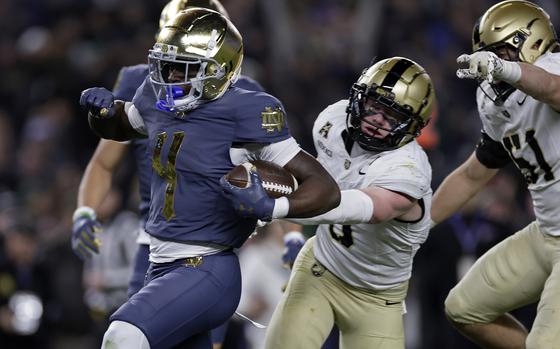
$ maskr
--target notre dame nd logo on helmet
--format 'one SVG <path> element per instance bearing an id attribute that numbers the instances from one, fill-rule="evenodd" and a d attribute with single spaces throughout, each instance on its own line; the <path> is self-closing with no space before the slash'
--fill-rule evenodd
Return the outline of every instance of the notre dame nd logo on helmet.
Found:
<path id="1" fill-rule="evenodd" d="M 266 107 L 264 111 L 261 113 L 262 121 L 262 128 L 266 130 L 267 133 L 271 133 L 275 131 L 281 132 L 285 125 L 285 115 L 280 107 L 276 106 L 273 110 L 272 107 Z"/>

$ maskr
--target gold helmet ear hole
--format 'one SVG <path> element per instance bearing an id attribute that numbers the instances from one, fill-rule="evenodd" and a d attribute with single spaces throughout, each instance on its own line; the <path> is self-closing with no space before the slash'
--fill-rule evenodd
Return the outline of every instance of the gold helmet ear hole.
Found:
<path id="1" fill-rule="evenodd" d="M 541 45 L 543 41 L 544 40 L 540 39 L 538 40 L 532 45 L 531 49 L 538 50 Z"/>

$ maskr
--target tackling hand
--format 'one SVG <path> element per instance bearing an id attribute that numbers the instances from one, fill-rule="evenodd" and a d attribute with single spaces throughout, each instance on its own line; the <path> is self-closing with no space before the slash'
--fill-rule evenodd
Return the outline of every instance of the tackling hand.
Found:
<path id="1" fill-rule="evenodd" d="M 275 204 L 275 200 L 269 197 L 262 185 L 262 182 L 256 171 L 250 169 L 250 185 L 246 188 L 240 188 L 233 185 L 226 180 L 225 176 L 220 179 L 220 183 L 223 189 L 225 197 L 230 200 L 234 208 L 240 216 L 248 218 L 249 217 L 256 218 L 266 222 L 271 220 Z"/>
<path id="2" fill-rule="evenodd" d="M 101 87 L 94 87 L 82 91 L 80 98 L 79 104 L 83 107 L 87 109 L 89 113 L 95 117 L 100 118 L 109 118 L 113 117 L 115 113 L 114 102 L 114 97 L 111 91 Z"/>
<path id="3" fill-rule="evenodd" d="M 85 260 L 91 258 L 92 254 L 96 254 L 99 253 L 99 249 L 101 242 L 97 235 L 102 231 L 102 226 L 97 220 L 93 211 L 89 212 L 80 212 L 79 208 L 74 215 L 72 231 L 72 248 L 74 252 L 80 259 Z"/>
<path id="4" fill-rule="evenodd" d="M 485 51 L 481 51 L 470 54 L 463 54 L 457 58 L 457 63 L 461 65 L 468 65 L 468 68 L 459 68 L 456 73 L 457 77 L 464 79 L 464 78 L 482 80 L 486 80 L 490 83 L 497 81 L 503 81 L 507 83 L 516 83 L 521 77 L 521 69 L 518 63 L 508 61 L 501 59 L 495 54 L 493 52 Z"/>

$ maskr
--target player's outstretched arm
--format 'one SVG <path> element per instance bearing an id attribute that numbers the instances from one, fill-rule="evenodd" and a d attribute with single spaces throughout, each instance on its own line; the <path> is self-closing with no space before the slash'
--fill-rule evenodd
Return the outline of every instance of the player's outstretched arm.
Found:
<path id="1" fill-rule="evenodd" d="M 104 88 L 98 87 L 94 87 L 83 91 L 80 98 L 80 105 L 88 111 L 88 119 L 90 127 L 99 137 L 119 141 L 128 140 L 134 138 L 143 138 L 145 136 L 134 129 L 129 120 L 125 107 L 125 102 L 117 100 L 115 101 L 112 92 Z"/>
<path id="2" fill-rule="evenodd" d="M 479 160 L 474 152 L 466 161 L 445 178 L 434 194 L 432 202 L 431 213 L 431 218 L 436 224 L 442 222 L 457 211 L 486 185 L 491 178 L 497 173 L 498 169 L 492 169 L 484 166 Z"/>
<path id="3" fill-rule="evenodd" d="M 305 152 L 301 150 L 297 155 L 286 164 L 284 168 L 293 174 L 298 180 L 300 184 L 297 190 L 288 196 L 289 206 L 287 217 L 312 217 L 326 212 L 338 206 L 340 202 L 340 191 L 335 181 L 317 160 Z"/>
<path id="4" fill-rule="evenodd" d="M 512 85 L 522 91 L 536 99 L 549 105 L 555 110 L 560 111 L 560 75 L 552 74 L 537 66 L 525 63 L 518 63 L 521 69 L 521 76 L 519 81 L 512 83 Z"/>
<path id="5" fill-rule="evenodd" d="M 464 67 L 457 69 L 457 75 L 459 78 L 478 79 L 484 79 L 492 82 L 496 80 L 503 81 L 509 84 L 536 99 L 549 105 L 556 110 L 560 110 L 560 76 L 549 72 L 535 65 L 521 62 L 513 62 L 502 59 L 492 52 L 486 51 L 482 51 L 471 54 L 463 54 L 457 58 L 457 62 Z"/>
<path id="6" fill-rule="evenodd" d="M 413 220 L 418 219 L 421 215 L 421 209 L 417 204 L 417 200 L 407 195 L 375 186 L 370 186 L 365 188 L 346 190 L 341 191 L 341 202 L 337 207 L 323 214 L 317 216 L 306 218 L 299 218 L 287 219 L 292 222 L 306 225 L 325 224 L 357 224 L 368 223 L 375 224 L 412 214 L 417 214 L 413 217 L 406 216 L 407 220 Z M 416 213 L 413 211 L 416 205 L 418 209 Z"/>

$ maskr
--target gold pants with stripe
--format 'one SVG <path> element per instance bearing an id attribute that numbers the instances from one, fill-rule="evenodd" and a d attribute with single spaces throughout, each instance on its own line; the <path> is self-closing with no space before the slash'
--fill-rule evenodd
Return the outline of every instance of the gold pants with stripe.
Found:
<path id="1" fill-rule="evenodd" d="M 359 288 L 349 285 L 331 273 L 315 260 L 313 252 L 313 237 L 302 248 L 294 265 L 288 286 L 280 302 L 275 310 L 266 334 L 265 348 L 270 349 L 319 349 L 336 323 L 340 331 L 340 349 L 404 349 L 403 310 L 403 303 L 408 287 L 408 281 L 388 290 L 376 291 Z"/>

